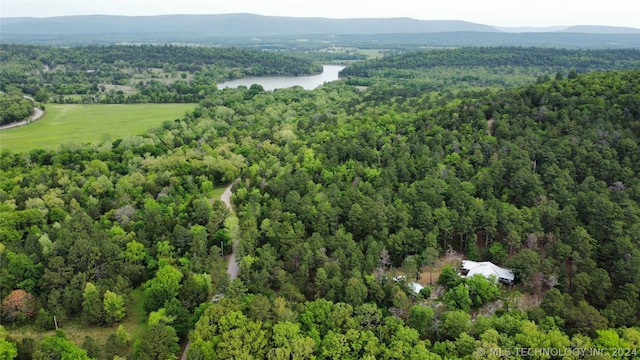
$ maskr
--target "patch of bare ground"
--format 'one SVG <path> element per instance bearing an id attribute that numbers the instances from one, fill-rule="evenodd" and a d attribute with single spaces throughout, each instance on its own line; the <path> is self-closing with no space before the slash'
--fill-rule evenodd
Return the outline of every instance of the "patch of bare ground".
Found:
<path id="1" fill-rule="evenodd" d="M 537 306 L 540 304 L 544 294 L 531 294 L 527 292 L 521 293 L 513 288 L 502 285 L 503 294 L 501 298 L 493 302 L 489 303 L 472 313 L 473 319 L 479 315 L 491 316 L 498 310 L 507 308 L 513 310 L 526 311 Z M 425 266 L 420 268 L 418 283 L 424 286 L 432 286 L 432 293 L 430 299 L 438 299 L 444 296 L 446 289 L 442 286 L 437 285 L 438 279 L 442 269 L 446 264 L 450 265 L 455 269 L 459 269 L 462 262 L 465 258 L 464 254 L 458 253 L 453 250 L 449 250 L 444 256 L 440 257 L 433 267 Z"/>
<path id="2" fill-rule="evenodd" d="M 489 316 L 493 315 L 497 311 L 501 309 L 508 309 L 512 311 L 522 311 L 524 312 L 540 305 L 542 297 L 543 296 L 526 293 L 522 294 L 518 292 L 511 292 L 506 296 L 493 302 L 487 304 L 472 313 L 472 318 L 475 318 L 480 315 Z"/>
<path id="3" fill-rule="evenodd" d="M 544 296 L 543 294 L 537 294 L 523 293 L 525 294 L 520 294 L 520 297 L 517 305 L 520 305 L 519 309 L 527 311 L 526 310 L 539 306 Z"/>
<path id="4" fill-rule="evenodd" d="M 488 120 L 487 121 L 487 126 L 488 126 L 487 130 L 487 134 L 490 135 L 492 134 L 492 126 L 494 122 L 494 119 L 492 118 Z"/>
<path id="5" fill-rule="evenodd" d="M 461 263 L 464 258 L 463 254 L 460 254 L 453 250 L 449 250 L 444 256 L 440 257 L 438 261 L 432 266 L 425 266 L 421 267 L 419 277 L 418 283 L 424 286 L 427 286 L 437 284 L 438 279 L 442 269 L 447 264 L 451 265 L 454 269 L 458 269 L 461 265 Z"/>

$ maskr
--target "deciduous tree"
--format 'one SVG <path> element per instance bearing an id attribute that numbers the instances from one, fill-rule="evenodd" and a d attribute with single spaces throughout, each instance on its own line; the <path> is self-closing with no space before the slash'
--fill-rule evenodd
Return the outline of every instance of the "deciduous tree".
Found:
<path id="1" fill-rule="evenodd" d="M 20 322 L 35 316 L 37 312 L 37 307 L 36 300 L 33 295 L 22 290 L 14 290 L 3 299 L 1 308 L 2 318 L 6 321 L 14 322 L 15 321 Z"/>
<path id="2" fill-rule="evenodd" d="M 124 301 L 121 295 L 107 290 L 104 295 L 103 304 L 104 313 L 107 324 L 111 324 L 119 322 L 126 316 L 126 310 L 124 305 Z"/>
<path id="3" fill-rule="evenodd" d="M 85 322 L 89 324 L 97 324 L 101 323 L 104 319 L 104 307 L 102 302 L 100 298 L 100 294 L 98 290 L 94 284 L 87 282 L 83 293 L 82 312 L 82 317 Z"/>
<path id="4" fill-rule="evenodd" d="M 156 310 L 162 307 L 165 302 L 177 296 L 180 288 L 180 281 L 184 275 L 181 272 L 171 265 L 165 265 L 156 272 L 156 276 L 144 284 L 144 307 L 147 312 Z"/>

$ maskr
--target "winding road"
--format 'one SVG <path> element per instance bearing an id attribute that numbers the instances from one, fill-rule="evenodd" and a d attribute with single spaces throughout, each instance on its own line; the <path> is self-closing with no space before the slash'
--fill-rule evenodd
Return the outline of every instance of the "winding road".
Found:
<path id="1" fill-rule="evenodd" d="M 22 126 L 40 119 L 44 115 L 44 111 L 38 108 L 34 107 L 34 112 L 27 119 L 20 121 L 0 126 L 0 130 L 12 128 Z M 33 103 L 35 103 L 35 99 L 32 97 L 27 95 L 23 95 L 23 97 L 29 100 Z M 43 73 L 49 71 L 49 65 L 44 65 Z"/>
<path id="2" fill-rule="evenodd" d="M 27 119 L 20 121 L 0 126 L 0 130 L 2 130 L 17 127 L 22 126 L 35 121 L 39 119 L 44 115 L 44 111 L 38 108 L 34 108 L 34 112 Z M 32 97 L 24 95 L 23 97 L 34 102 L 36 101 L 32 98 Z"/>
<path id="3" fill-rule="evenodd" d="M 238 243 L 238 236 L 233 236 L 237 239 L 232 243 L 232 252 L 230 255 L 228 260 L 227 271 L 230 280 L 234 280 L 238 275 L 239 271 L 239 267 L 236 259 L 236 255 Z M 230 201 L 232 193 L 231 189 L 234 185 L 240 181 L 240 178 L 237 178 L 230 184 L 225 188 L 225 190 L 221 196 L 221 201 L 225 204 L 229 211 L 233 213 L 233 209 Z M 188 341 L 180 357 L 180 360 L 186 360 L 188 351 L 190 347 L 190 341 Z M 211 300 L 212 302 L 220 298 L 221 294 L 215 294 Z"/>

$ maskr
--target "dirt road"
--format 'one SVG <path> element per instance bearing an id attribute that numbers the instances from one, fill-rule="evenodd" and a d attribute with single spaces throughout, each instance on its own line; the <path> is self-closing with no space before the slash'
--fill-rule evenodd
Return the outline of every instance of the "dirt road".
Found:
<path id="1" fill-rule="evenodd" d="M 44 115 L 44 111 L 38 108 L 34 108 L 34 111 L 32 115 L 26 120 L 24 120 L 0 126 L 0 130 L 2 130 L 17 127 L 22 126 L 35 121 L 39 119 Z"/>
<path id="2" fill-rule="evenodd" d="M 232 252 L 230 256 L 228 261 L 227 272 L 229 276 L 230 280 L 232 280 L 236 278 L 239 272 L 239 268 L 238 264 L 236 260 L 236 254 L 237 250 L 238 240 L 235 240 L 232 245 Z M 231 189 L 234 185 L 240 181 L 239 177 L 227 187 L 221 197 L 221 201 L 223 201 L 231 213 L 233 211 L 232 206 L 230 200 L 232 194 Z"/>
<path id="3" fill-rule="evenodd" d="M 237 278 L 239 272 L 239 268 L 238 264 L 236 260 L 236 253 L 238 242 L 237 240 L 232 243 L 232 252 L 228 259 L 227 272 L 230 280 Z M 233 209 L 230 200 L 232 194 L 231 190 L 233 186 L 240 181 L 240 177 L 229 184 L 221 196 L 221 201 L 226 205 L 230 212 L 233 212 Z M 188 341 L 181 355 L 180 360 L 186 360 L 188 351 L 190 347 L 190 341 Z M 220 298 L 220 294 L 215 294 L 211 301 L 213 301 L 217 298 Z"/>

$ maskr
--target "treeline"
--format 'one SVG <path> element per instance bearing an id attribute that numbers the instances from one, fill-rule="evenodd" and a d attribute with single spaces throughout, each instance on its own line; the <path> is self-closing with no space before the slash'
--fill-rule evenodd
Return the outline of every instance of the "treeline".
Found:
<path id="1" fill-rule="evenodd" d="M 499 47 L 495 48 L 470 47 L 455 49 L 439 49 L 405 52 L 386 56 L 382 58 L 351 64 L 340 72 L 341 76 L 350 78 L 351 83 L 366 85 L 373 83 L 373 79 L 419 79 L 424 82 L 431 84 L 433 89 L 469 87 L 469 85 L 486 87 L 521 86 L 541 78 L 558 73 L 565 76 L 572 74 L 592 71 L 634 69 L 640 67 L 640 51 L 636 49 L 596 50 L 573 50 L 550 48 L 516 47 Z"/>
<path id="2" fill-rule="evenodd" d="M 117 45 L 62 48 L 55 47 L 1 44 L 0 55 L 3 65 L 0 75 L 0 90 L 6 91 L 6 86 L 19 87 L 24 93 L 39 97 L 38 102 L 52 98 L 58 102 L 102 102 L 106 103 L 173 102 L 198 102 L 216 90 L 215 83 L 230 79 L 251 76 L 298 75 L 322 72 L 321 67 L 307 60 L 271 52 L 245 49 L 165 45 L 161 46 L 144 45 L 136 46 L 121 46 Z M 129 94 L 114 88 L 114 85 L 127 85 L 131 87 Z M 83 96 L 69 98 L 64 95 L 78 95 Z"/>
<path id="3" fill-rule="evenodd" d="M 197 72 L 209 67 L 218 67 L 226 69 L 241 69 L 248 72 L 242 76 L 284 75 L 300 75 L 322 70 L 308 61 L 289 56 L 284 56 L 274 52 L 260 51 L 236 48 L 228 48 L 193 46 L 161 45 L 157 46 L 149 45 L 115 45 L 74 47 L 66 48 L 9 44 L 4 44 L 0 47 L 3 61 L 12 62 L 19 60 L 33 61 L 46 65 L 52 70 L 59 66 L 72 71 L 91 71 L 136 68 L 163 68 L 168 67 L 180 71 Z"/>

